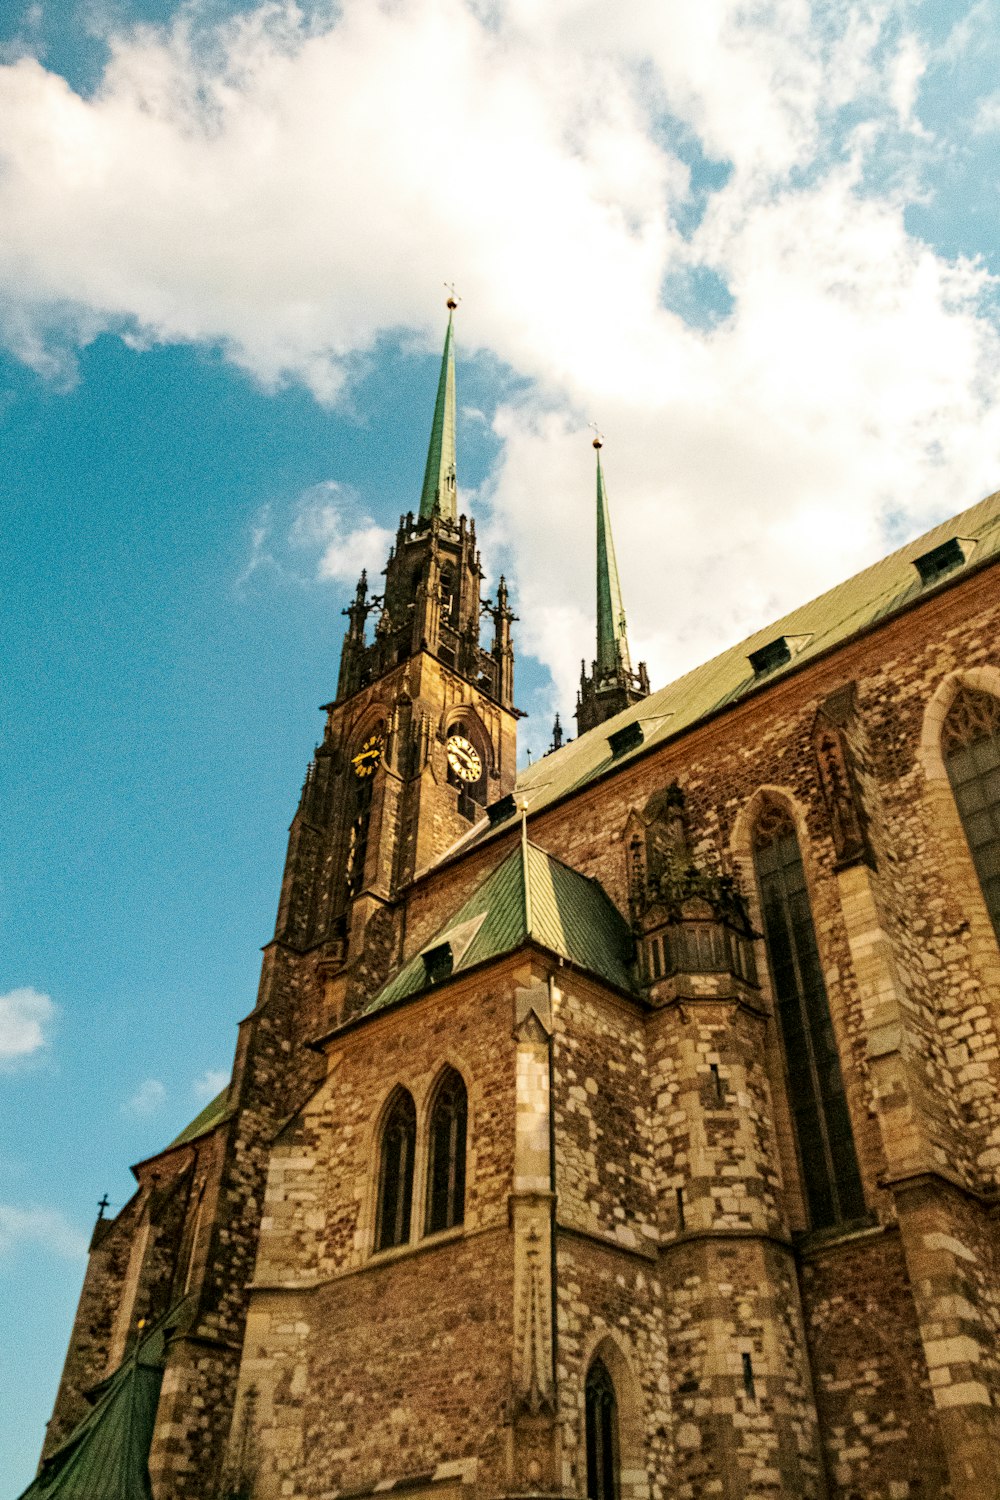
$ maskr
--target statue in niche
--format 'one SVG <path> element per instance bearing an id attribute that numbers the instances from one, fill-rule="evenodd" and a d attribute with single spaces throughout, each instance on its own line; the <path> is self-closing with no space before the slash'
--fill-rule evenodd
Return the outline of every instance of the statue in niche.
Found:
<path id="1" fill-rule="evenodd" d="M 644 928 L 651 922 L 678 922 L 690 916 L 711 916 L 748 935 L 752 931 L 747 906 L 733 876 L 697 867 L 692 858 L 685 815 L 685 795 L 675 782 L 652 796 L 641 814 L 633 809 L 626 830 L 626 846 L 628 851 L 630 904 L 635 927 Z"/>
<path id="2" fill-rule="evenodd" d="M 867 818 L 860 792 L 848 731 L 855 717 L 855 683 L 849 683 L 829 696 L 820 706 L 814 722 L 812 740 L 818 775 L 829 817 L 838 867 L 843 868 L 862 861 L 875 865 L 867 831 Z"/>

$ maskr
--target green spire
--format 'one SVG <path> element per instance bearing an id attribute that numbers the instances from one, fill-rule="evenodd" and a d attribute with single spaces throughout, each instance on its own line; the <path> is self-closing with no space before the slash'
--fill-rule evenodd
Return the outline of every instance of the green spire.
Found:
<path id="1" fill-rule="evenodd" d="M 421 520 L 429 520 L 437 506 L 443 519 L 454 522 L 457 518 L 455 427 L 456 423 L 455 375 L 453 345 L 453 313 L 458 303 L 450 296 L 447 303 L 449 315 L 419 512 Z"/>
<path id="2" fill-rule="evenodd" d="M 632 672 L 626 632 L 626 624 L 612 534 L 608 504 L 600 458 L 601 440 L 596 437 L 593 444 L 597 454 L 597 679 L 615 676 L 621 669 Z"/>

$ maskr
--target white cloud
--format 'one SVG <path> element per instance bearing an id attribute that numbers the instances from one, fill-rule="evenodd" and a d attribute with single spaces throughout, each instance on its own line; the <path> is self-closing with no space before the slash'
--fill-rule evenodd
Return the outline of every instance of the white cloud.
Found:
<path id="1" fill-rule="evenodd" d="M 1 69 L 0 271 L 11 290 L 7 336 L 22 358 L 65 377 L 67 350 L 107 326 L 135 340 L 211 340 L 265 382 L 295 377 L 332 401 L 385 334 L 438 341 L 441 320 L 430 299 L 446 275 L 461 286 L 461 349 L 489 351 L 527 380 L 523 395 L 494 416 L 505 448 L 478 502 L 486 563 L 519 582 L 520 642 L 553 666 L 563 709 L 592 633 L 591 454 L 583 423 L 595 416 L 608 434 L 607 469 L 634 647 L 660 681 L 885 551 L 888 526 L 914 529 L 994 488 L 1000 439 L 1000 364 L 993 286 L 982 266 L 941 256 L 906 232 L 905 209 L 932 164 L 916 111 L 928 50 L 902 0 L 701 0 L 698 5 L 511 0 L 486 8 L 459 0 L 348 0 L 332 14 L 273 4 L 209 29 L 186 7 L 168 31 L 147 27 L 116 36 L 102 85 L 86 100 L 31 58 Z M 263 568 L 298 577 L 296 558 L 319 556 L 319 575 L 347 583 L 382 564 L 390 539 L 358 497 L 332 482 L 304 495 L 292 520 L 259 516 L 244 580 Z M 704 329 L 664 305 L 663 286 L 711 273 L 732 308 Z M 981 6 L 949 45 L 974 50 Z M 705 158 L 729 167 L 705 188 Z"/>
<path id="2" fill-rule="evenodd" d="M 24 1208 L 0 1202 L 0 1255 L 10 1254 L 20 1249 L 36 1247 L 68 1259 L 78 1259 L 86 1254 L 88 1238 L 58 1210 L 34 1206 Z"/>
<path id="3" fill-rule="evenodd" d="M 392 533 L 374 522 L 370 516 L 357 515 L 357 498 L 351 490 L 332 480 L 310 487 L 298 500 L 289 535 L 291 546 L 308 551 L 318 550 L 320 554 L 317 570 L 319 577 L 354 584 L 363 568 L 377 576 L 393 539 Z"/>
<path id="4" fill-rule="evenodd" d="M 912 129 L 916 127 L 914 114 L 920 89 L 920 84 L 927 67 L 926 55 L 918 39 L 910 33 L 902 38 L 890 67 L 889 86 L 889 95 L 901 126 Z"/>
<path id="5" fill-rule="evenodd" d="M 222 1070 L 208 1069 L 193 1083 L 193 1091 L 198 1099 L 206 1102 L 216 1097 L 228 1083 L 230 1076 L 228 1072 Z"/>
<path id="6" fill-rule="evenodd" d="M 975 0 L 964 15 L 960 16 L 937 51 L 937 56 L 943 62 L 953 65 L 961 65 L 979 53 L 995 51 L 996 23 L 996 0 Z"/>
<path id="7" fill-rule="evenodd" d="M 56 1017 L 56 1008 L 50 997 L 29 987 L 21 987 L 0 995 L 0 1067 L 9 1067 L 27 1060 L 44 1050 L 49 1045 L 49 1033 Z"/>
<path id="8" fill-rule="evenodd" d="M 269 504 L 258 512 L 250 528 L 249 557 L 235 584 L 240 592 L 255 574 L 265 574 L 296 586 L 319 580 L 333 580 L 354 585 L 362 569 L 377 577 L 393 539 L 392 533 L 363 512 L 358 495 L 350 488 L 330 479 L 310 487 L 299 495 L 289 509 Z"/>
<path id="9" fill-rule="evenodd" d="M 1000 90 L 980 99 L 978 103 L 973 122 L 973 129 L 976 134 L 992 134 L 1000 131 Z"/>
<path id="10" fill-rule="evenodd" d="M 21 14 L 19 28 L 10 35 L 8 39 L 0 42 L 0 62 L 14 62 L 24 56 L 36 55 L 40 45 L 39 35 L 43 18 L 42 4 L 30 4 L 25 6 Z"/>
<path id="11" fill-rule="evenodd" d="M 683 248 L 671 214 L 688 189 L 689 172 L 657 130 L 664 108 L 674 111 L 712 157 L 732 161 L 743 174 L 773 176 L 809 159 L 827 112 L 858 90 L 872 92 L 880 5 L 852 6 L 842 21 L 799 0 L 775 0 L 755 13 L 733 0 L 669 7 L 648 0 L 613 14 L 596 0 L 573 0 L 551 7 L 513 5 L 484 21 L 462 0 L 347 1 L 335 22 L 322 23 L 289 5 L 270 4 L 205 34 L 183 9 L 169 32 L 146 27 L 111 38 L 112 55 L 99 91 L 86 100 L 29 57 L 0 71 L 0 102 L 5 118 L 0 208 L 6 228 L 0 269 L 15 291 L 13 306 L 41 343 L 58 318 L 81 340 L 102 326 L 141 328 L 147 338 L 215 340 L 266 381 L 293 371 L 327 399 L 341 391 L 348 359 L 388 328 L 428 325 L 428 293 L 448 267 L 463 285 L 469 335 L 535 376 L 594 363 L 619 328 L 641 348 L 668 259 Z M 22 327 L 12 331 L 24 358 L 43 359 Z"/>
<path id="12" fill-rule="evenodd" d="M 142 1117 L 148 1117 L 158 1112 L 167 1100 L 167 1090 L 162 1081 L 154 1078 L 147 1078 L 139 1086 L 123 1107 L 123 1112 Z"/>

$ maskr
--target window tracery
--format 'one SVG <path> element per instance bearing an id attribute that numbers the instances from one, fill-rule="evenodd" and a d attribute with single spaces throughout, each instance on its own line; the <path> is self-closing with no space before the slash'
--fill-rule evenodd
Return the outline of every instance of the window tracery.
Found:
<path id="1" fill-rule="evenodd" d="M 400 1088 L 396 1092 L 386 1114 L 382 1129 L 379 1170 L 375 1247 L 378 1251 L 409 1243 L 410 1229 L 416 1130 L 416 1113 L 413 1098 L 407 1090 Z"/>
<path id="2" fill-rule="evenodd" d="M 942 733 L 942 752 L 949 781 L 991 919 L 1000 941 L 1000 697 L 963 685 L 958 690 L 944 722 Z"/>
<path id="3" fill-rule="evenodd" d="M 789 1097 L 811 1227 L 825 1227 L 860 1216 L 865 1208 L 852 1131 L 795 824 L 786 805 L 770 798 L 761 807 L 753 833 L 753 855 L 760 895 L 765 940 L 787 1070 Z"/>
<path id="4" fill-rule="evenodd" d="M 354 790 L 354 813 L 348 833 L 348 844 L 346 868 L 346 882 L 349 896 L 356 896 L 363 887 L 370 823 L 373 785 L 370 777 L 357 783 Z"/>
<path id="5" fill-rule="evenodd" d="M 434 1095 L 429 1122 L 426 1233 L 430 1234 L 461 1225 L 464 1217 L 467 1118 L 468 1108 L 465 1084 L 457 1071 L 449 1067 L 440 1081 Z"/>

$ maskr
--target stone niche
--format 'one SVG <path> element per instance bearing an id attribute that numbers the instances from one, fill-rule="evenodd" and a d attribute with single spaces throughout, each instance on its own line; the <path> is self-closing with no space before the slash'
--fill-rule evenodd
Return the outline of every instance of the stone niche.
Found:
<path id="1" fill-rule="evenodd" d="M 631 813 L 626 831 L 629 866 L 630 911 L 637 943 L 639 979 L 650 1001 L 659 1007 L 684 999 L 748 999 L 757 988 L 753 930 L 745 901 L 733 876 L 696 866 L 691 856 L 683 790 L 674 783 L 651 797 L 643 810 Z"/>

